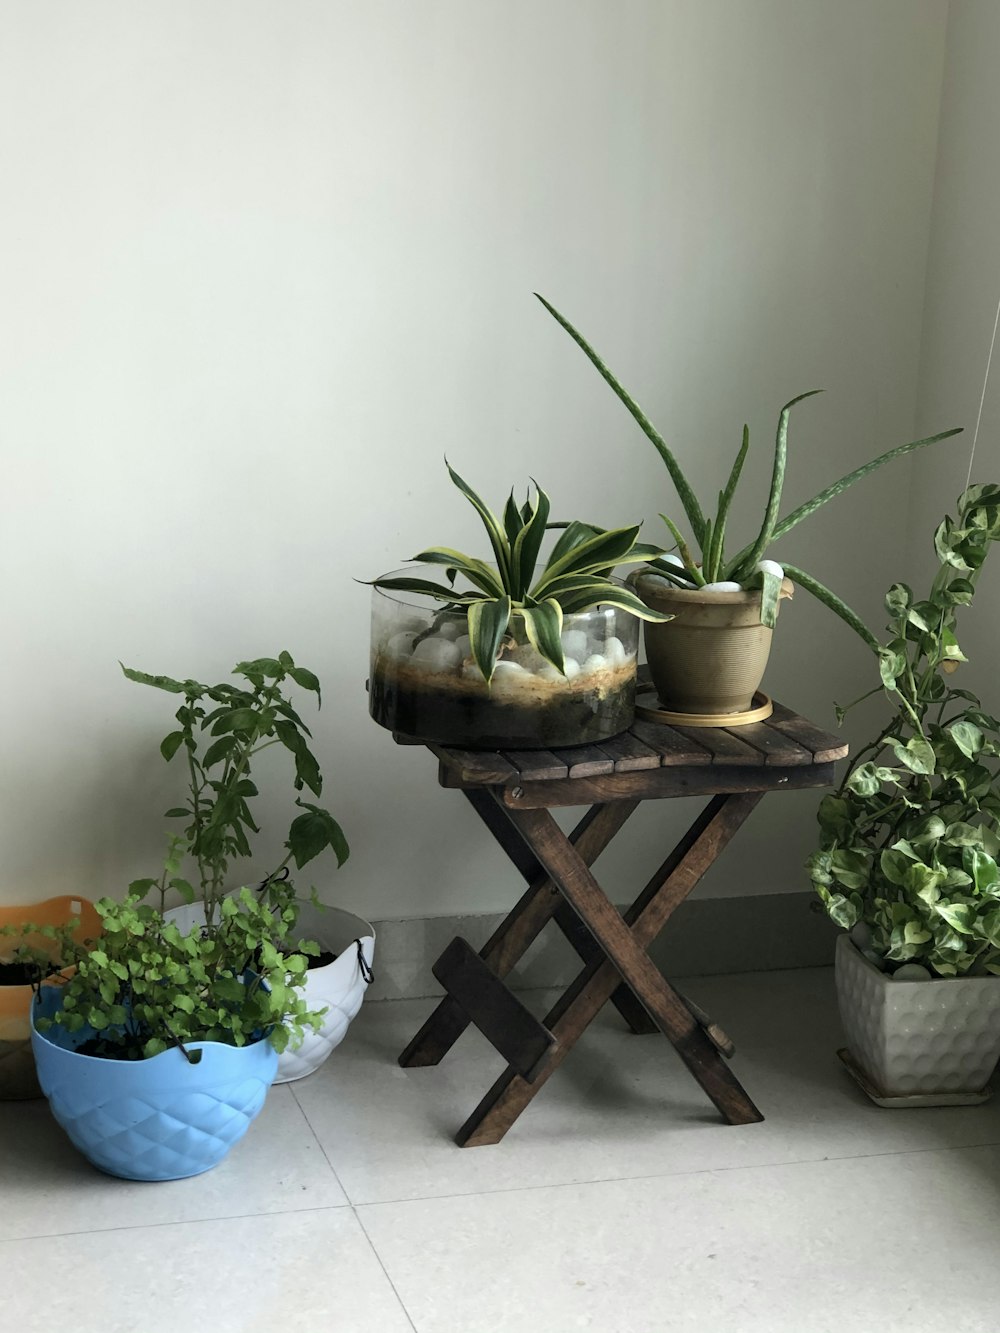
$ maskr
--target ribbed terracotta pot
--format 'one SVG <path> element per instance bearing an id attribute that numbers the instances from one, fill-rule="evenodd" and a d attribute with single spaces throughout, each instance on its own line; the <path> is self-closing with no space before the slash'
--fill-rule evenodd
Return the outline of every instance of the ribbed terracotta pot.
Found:
<path id="1" fill-rule="evenodd" d="M 668 710 L 689 713 L 724 714 L 749 710 L 766 668 L 773 631 L 760 623 L 761 591 L 709 592 L 671 588 L 660 578 L 641 573 L 632 580 L 635 589 L 649 607 L 671 613 L 675 619 L 663 624 L 643 623 L 647 662 L 661 705 Z M 790 598 L 794 592 L 792 582 L 784 578 L 780 598 Z"/>

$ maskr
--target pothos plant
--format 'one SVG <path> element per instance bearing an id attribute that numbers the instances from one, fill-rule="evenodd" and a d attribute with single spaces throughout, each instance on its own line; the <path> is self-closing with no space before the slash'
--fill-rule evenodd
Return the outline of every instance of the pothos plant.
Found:
<path id="1" fill-rule="evenodd" d="M 672 517 L 661 514 L 678 552 L 650 560 L 650 568 L 683 590 L 723 584 L 761 591 L 761 623 L 774 627 L 782 580 L 786 576 L 818 599 L 872 644 L 874 640 L 861 619 L 832 591 L 801 568 L 767 558 L 772 545 L 826 503 L 843 493 L 848 487 L 891 460 L 960 433 L 959 427 L 898 446 L 852 471 L 782 518 L 780 510 L 787 460 L 789 417 L 793 406 L 822 391 L 813 389 L 790 400 L 780 410 L 772 462 L 770 486 L 763 519 L 756 536 L 734 554 L 727 553 L 728 520 L 749 449 L 749 428 L 744 424 L 741 444 L 713 514 L 706 514 L 674 453 L 633 398 L 582 335 L 548 300 L 536 293 L 537 299 L 578 345 L 624 405 L 662 458 L 692 533 L 689 543 Z"/>
<path id="2" fill-rule="evenodd" d="M 444 603 L 450 611 L 466 610 L 472 656 L 487 682 L 491 681 L 500 649 L 508 633 L 522 634 L 543 658 L 564 674 L 564 657 L 561 637 L 563 617 L 600 605 L 619 607 L 642 619 L 663 622 L 673 617 L 651 609 L 633 592 L 609 579 L 616 565 L 648 560 L 659 554 L 661 549 L 636 543 L 640 525 L 608 530 L 578 521 L 550 523 L 550 499 L 541 487 L 519 507 L 511 492 L 500 519 L 449 464 L 450 479 L 475 508 L 487 532 L 493 554 L 493 564 L 447 546 L 428 547 L 411 558 L 414 562 L 444 567 L 447 584 L 405 575 L 384 575 L 371 581 L 378 588 L 420 594 Z M 549 527 L 563 529 L 539 574 L 537 570 L 543 540 Z M 464 590 L 454 585 L 459 574 L 473 586 Z"/>
<path id="3" fill-rule="evenodd" d="M 941 977 L 983 972 L 1000 975 L 1000 796 L 997 786 L 1000 724 L 971 692 L 951 685 L 951 674 L 964 658 L 955 633 L 957 610 L 971 604 L 983 563 L 1000 534 L 1000 485 L 975 485 L 960 497 L 957 520 L 947 516 L 935 532 L 935 548 L 940 564 L 927 598 L 917 600 L 907 584 L 894 583 L 886 595 L 890 638 L 876 647 L 881 683 L 862 698 L 884 690 L 894 707 L 875 738 L 856 754 L 837 792 L 824 798 L 819 807 L 820 848 L 807 863 L 814 887 L 832 920 L 849 930 L 866 955 L 891 971 L 912 962 Z"/>
<path id="4" fill-rule="evenodd" d="M 206 685 L 122 668 L 127 678 L 182 697 L 174 728 L 159 745 L 168 762 L 181 755 L 187 767 L 187 803 L 167 811 L 167 816 L 187 820 L 185 835 L 173 837 L 161 875 L 133 881 L 123 902 L 105 898 L 95 904 L 103 924 L 103 936 L 84 947 L 73 941 L 71 929 L 24 927 L 23 931 L 58 937 L 61 962 L 75 965 L 75 973 L 66 984 L 56 1019 L 38 1019 L 41 1029 L 56 1022 L 69 1031 L 91 1030 L 84 1052 L 114 1058 L 148 1058 L 172 1046 L 205 1040 L 241 1046 L 266 1036 L 279 1051 L 319 1024 L 323 1013 L 309 1011 L 300 991 L 315 943 L 297 939 L 298 901 L 288 872 L 291 862 L 300 870 L 328 847 L 342 865 L 349 849 L 339 824 L 328 811 L 299 797 L 285 845 L 286 854 L 255 891 L 225 892 L 230 860 L 251 855 L 248 833 L 259 832 L 250 805 L 259 792 L 250 772 L 253 759 L 271 745 L 283 746 L 294 757 L 294 790 L 320 796 L 323 776 L 308 743 L 309 729 L 283 691 L 287 679 L 321 698 L 317 677 L 285 653 L 240 663 L 233 671 L 245 684 Z M 164 914 L 170 891 L 189 903 L 200 897 L 204 905 L 204 923 L 184 932 Z M 196 867 L 193 877 L 183 875 L 185 858 Z M 152 891 L 160 896 L 156 907 L 145 900 Z"/>

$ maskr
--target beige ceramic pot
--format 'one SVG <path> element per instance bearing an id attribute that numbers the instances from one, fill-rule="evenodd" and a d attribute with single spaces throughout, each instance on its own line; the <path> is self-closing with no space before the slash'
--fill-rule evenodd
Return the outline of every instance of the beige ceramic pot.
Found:
<path id="1" fill-rule="evenodd" d="M 673 614 L 674 620 L 661 624 L 644 622 L 645 647 L 650 671 L 661 705 L 667 710 L 689 713 L 722 714 L 747 711 L 760 684 L 768 659 L 773 631 L 760 623 L 761 591 L 706 592 L 668 587 L 664 580 L 640 572 L 632 581 L 635 589 L 649 607 Z M 792 596 L 793 584 L 787 578 L 782 581 L 781 599 Z"/>

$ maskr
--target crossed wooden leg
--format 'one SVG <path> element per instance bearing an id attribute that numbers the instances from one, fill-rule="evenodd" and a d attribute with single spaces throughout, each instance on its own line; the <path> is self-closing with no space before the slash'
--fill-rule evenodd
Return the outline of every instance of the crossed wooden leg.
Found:
<path id="1" fill-rule="evenodd" d="M 703 1024 L 648 958 L 648 947 L 756 805 L 763 793 L 716 796 L 708 805 L 622 918 L 587 869 L 635 809 L 633 801 L 594 806 L 568 839 L 546 810 L 509 810 L 484 791 L 466 793 L 514 863 L 531 882 L 527 892 L 476 959 L 465 959 L 483 970 L 478 989 L 485 991 L 506 974 L 547 922 L 555 916 L 589 962 L 540 1025 L 509 995 L 511 1027 L 524 1023 L 525 1045 L 512 1047 L 511 1063 L 455 1137 L 461 1147 L 498 1143 L 604 1005 L 612 997 L 635 1030 L 642 1031 L 646 1015 L 666 1035 L 726 1121 L 737 1125 L 763 1118 L 723 1060 Z M 399 1059 L 404 1066 L 438 1062 L 469 1023 L 468 1009 L 448 994 Z M 469 998 L 478 999 L 475 977 L 467 980 Z M 520 834 L 520 846 L 509 838 L 511 826 Z"/>

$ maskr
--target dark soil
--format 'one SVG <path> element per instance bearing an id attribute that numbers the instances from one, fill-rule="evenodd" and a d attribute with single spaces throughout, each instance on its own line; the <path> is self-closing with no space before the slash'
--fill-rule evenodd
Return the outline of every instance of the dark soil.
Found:
<path id="1" fill-rule="evenodd" d="M 522 749 L 560 747 L 592 743 L 627 730 L 634 716 L 634 678 L 599 700 L 595 692 L 572 691 L 547 703 L 508 702 L 483 694 L 449 688 L 441 684 L 416 685 L 395 675 L 375 671 L 370 684 L 370 712 L 375 721 L 389 729 L 417 739 L 473 749 Z"/>
<path id="2" fill-rule="evenodd" d="M 124 1044 L 121 1039 L 114 1040 L 101 1036 L 94 1036 L 75 1048 L 77 1054 L 117 1060 L 140 1060 L 144 1058 L 142 1050 L 143 1038 L 126 1039 Z"/>
<path id="3" fill-rule="evenodd" d="M 324 951 L 317 955 L 306 955 L 308 962 L 308 970 L 311 970 L 327 966 L 336 960 L 337 955 L 329 951 Z"/>
<path id="4" fill-rule="evenodd" d="M 0 965 L 0 986 L 23 986 L 37 984 L 41 978 L 41 970 L 37 965 L 28 963 L 6 963 Z"/>

